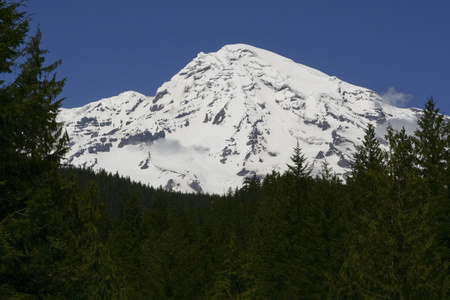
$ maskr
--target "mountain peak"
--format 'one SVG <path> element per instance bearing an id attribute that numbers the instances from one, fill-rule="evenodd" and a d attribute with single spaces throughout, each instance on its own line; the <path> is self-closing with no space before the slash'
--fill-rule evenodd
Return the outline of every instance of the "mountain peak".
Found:
<path id="1" fill-rule="evenodd" d="M 175 190 L 186 191 L 221 193 L 242 184 L 243 178 L 252 174 L 263 176 L 273 170 L 284 171 L 292 151 L 298 141 L 316 174 L 320 168 L 321 162 L 326 159 L 338 174 L 344 178 L 349 170 L 351 159 L 364 134 L 368 122 L 380 127 L 395 119 L 401 122 L 414 122 L 415 111 L 396 108 L 382 102 L 380 97 L 370 90 L 352 85 L 269 51 L 243 44 L 226 45 L 215 53 L 201 53 L 158 89 L 155 97 L 147 97 L 136 92 L 126 92 L 114 97 L 92 103 L 78 110 L 67 110 L 62 112 L 60 119 L 65 122 L 73 146 L 66 161 L 71 164 L 103 169 L 121 174 L 142 182 Z"/>
<path id="2" fill-rule="evenodd" d="M 259 48 L 245 44 L 231 44 L 223 46 L 218 52 L 217 50 L 216 54 L 227 53 L 239 53 L 244 54 L 248 56 L 254 56 L 258 57 L 266 55 L 278 55 L 274 53 L 260 48 Z"/>

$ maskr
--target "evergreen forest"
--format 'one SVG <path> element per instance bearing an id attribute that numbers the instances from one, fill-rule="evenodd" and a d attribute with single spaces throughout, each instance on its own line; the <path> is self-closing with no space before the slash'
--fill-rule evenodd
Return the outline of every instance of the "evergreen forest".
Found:
<path id="1" fill-rule="evenodd" d="M 294 147 L 286 173 L 273 172 L 261 178 L 255 176 L 246 178 L 241 187 L 224 195 L 188 194 L 150 187 L 104 171 L 97 172 L 63 165 L 62 160 L 68 149 L 69 141 L 56 117 L 64 99 L 59 98 L 66 79 L 57 79 L 56 70 L 61 61 L 46 63 L 45 58 L 47 51 L 41 48 L 41 31 L 30 32 L 30 20 L 23 3 L 0 0 L 0 164 L 0 299 L 445 299 L 449 299 L 450 219 L 450 161 L 449 156 L 450 126 L 447 118 L 441 114 L 432 98 L 427 100 L 416 131 L 412 134 L 389 127 L 382 144 L 371 124 L 365 130 L 365 137 L 352 162 L 352 171 L 344 184 L 325 161 L 319 175 L 313 177 L 300 144 Z"/>

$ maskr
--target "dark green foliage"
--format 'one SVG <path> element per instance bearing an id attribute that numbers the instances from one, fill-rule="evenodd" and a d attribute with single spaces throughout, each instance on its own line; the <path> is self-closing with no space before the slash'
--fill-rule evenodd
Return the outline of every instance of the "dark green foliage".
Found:
<path id="1" fill-rule="evenodd" d="M 391 278 L 386 267 L 389 263 L 390 257 L 390 250 L 388 246 L 391 241 L 388 233 L 390 224 L 390 216 L 388 212 L 389 198 L 388 192 L 390 183 L 385 165 L 385 156 L 376 137 L 374 126 L 369 125 L 362 145 L 356 153 L 352 171 L 352 175 L 348 182 L 349 188 L 349 208 L 345 240 L 348 257 L 343 266 L 343 282 L 352 289 L 347 292 L 354 291 L 357 295 L 369 297 L 372 292 L 374 296 L 386 296 L 385 286 Z"/>
<path id="2" fill-rule="evenodd" d="M 342 244 L 344 229 L 344 218 L 346 211 L 344 188 L 340 181 L 330 168 L 327 162 L 323 162 L 321 173 L 311 185 L 310 199 L 305 209 L 305 216 L 302 225 L 302 240 L 301 242 L 304 260 L 303 274 L 309 274 L 304 279 L 302 293 L 306 298 L 312 296 L 319 298 L 335 298 L 339 289 L 339 274 L 340 268 L 343 262 L 343 253 Z"/>
<path id="3" fill-rule="evenodd" d="M 387 140 L 389 144 L 388 152 L 382 151 L 375 135 L 373 127 L 369 126 L 365 139 L 355 158 L 353 173 L 348 185 L 350 189 L 350 212 L 347 222 L 345 244 L 348 254 L 342 266 L 342 280 L 345 284 L 344 293 L 368 298 L 415 299 L 426 298 L 441 299 L 447 292 L 447 267 L 438 250 L 436 221 L 433 213 L 435 205 L 427 185 L 428 176 L 421 176 L 423 170 L 417 167 L 417 156 L 412 137 L 406 135 L 405 130 L 398 131 L 388 128 Z"/>
<path id="4" fill-rule="evenodd" d="M 9 3 L 3 0 L 0 3 L 0 33 L 1 31 L 0 40 L 0 74 L 11 73 L 16 64 L 16 60 L 21 56 L 24 50 L 22 47 L 29 28 L 29 20 L 25 12 L 19 11 L 22 2 L 14 3 L 15 2 Z M 4 84 L 4 80 L 0 80 L 0 84 Z"/>
<path id="5" fill-rule="evenodd" d="M 54 72 L 59 62 L 44 67 L 44 55 L 46 51 L 40 49 L 40 43 L 41 35 L 39 31 L 27 45 L 23 54 L 26 61 L 19 66 L 21 71 L 13 83 L 2 87 L 0 91 L 0 142 L 1 146 L 0 151 L 0 219 L 4 219 L 8 215 L 24 209 L 26 203 L 36 185 L 35 181 L 58 166 L 60 158 L 67 152 L 67 136 L 62 134 L 62 126 L 56 122 L 56 116 L 62 100 L 54 100 L 61 91 L 65 80 L 57 81 Z"/>
<path id="6" fill-rule="evenodd" d="M 427 179 L 430 190 L 433 195 L 438 195 L 442 190 L 445 185 L 445 172 L 447 165 L 446 165 L 449 158 L 448 140 L 450 132 L 448 122 L 435 106 L 433 98 L 430 98 L 425 105 L 424 114 L 418 121 L 419 128 L 415 131 L 415 144 L 417 151 L 418 162 L 422 169 L 423 177 Z"/>
<path id="7" fill-rule="evenodd" d="M 305 156 L 303 153 L 298 141 L 297 140 L 297 144 L 295 148 L 294 147 L 294 152 L 291 158 L 293 165 L 287 164 L 288 168 L 288 173 L 292 174 L 293 176 L 298 178 L 303 177 L 307 177 L 309 176 L 311 171 L 308 167 L 309 167 L 309 165 Z"/>
<path id="8" fill-rule="evenodd" d="M 71 289 L 64 292 L 65 297 L 74 299 L 81 298 L 106 299 L 125 299 L 123 288 L 121 288 L 115 266 L 112 261 L 108 245 L 102 241 L 98 229 L 102 216 L 100 212 L 101 204 L 97 204 L 98 200 L 97 188 L 95 184 L 91 184 L 83 191 L 78 191 L 74 196 L 75 205 L 74 203 L 75 210 L 71 211 L 71 216 L 76 218 L 76 226 L 72 227 L 69 251 L 65 262 L 68 266 L 68 274 L 70 277 Z"/>
<path id="9" fill-rule="evenodd" d="M 367 177 L 373 175 L 369 173 L 386 173 L 384 169 L 384 161 L 385 159 L 384 154 L 380 147 L 380 144 L 377 138 L 375 132 L 375 127 L 370 123 L 365 131 L 365 135 L 363 143 L 358 150 L 355 156 L 352 166 L 352 175 L 349 181 L 356 180 L 360 180 L 367 179 Z"/>
<path id="10" fill-rule="evenodd" d="M 441 298 L 446 294 L 448 281 L 446 262 L 440 248 L 438 224 L 433 202 L 427 178 L 418 164 L 415 139 L 404 132 L 389 129 L 386 138 L 389 144 L 388 151 L 382 150 L 373 127 L 369 126 L 362 146 L 355 157 L 352 175 L 347 184 L 341 183 L 325 162 L 321 175 L 315 178 L 310 177 L 300 147 L 295 148 L 291 168 L 284 174 L 273 172 L 260 181 L 257 177 L 247 179 L 242 188 L 223 196 L 195 195 L 199 198 L 178 202 L 179 194 L 149 189 L 151 196 L 141 210 L 138 209 L 136 199 L 126 198 L 112 221 L 110 248 L 116 268 L 123 270 L 120 276 L 134 278 L 131 282 L 121 281 L 130 297 L 142 299 L 145 295 L 161 299 L 193 298 L 198 299 L 310 299 L 363 298 L 372 299 L 383 297 L 398 299 Z M 120 265 L 135 265 L 136 275 Z M 141 231 L 133 231 L 131 223 L 140 226 Z M 123 220 L 142 220 L 129 223 Z"/>
<path id="11" fill-rule="evenodd" d="M 449 176 L 450 172 L 449 163 L 450 128 L 449 119 L 442 115 L 436 107 L 433 98 L 430 98 L 425 105 L 424 113 L 418 122 L 419 127 L 415 133 L 414 145 L 417 152 L 417 161 L 421 176 L 426 183 L 425 187 L 427 191 L 427 201 L 435 227 L 434 231 L 437 235 L 438 252 L 436 253 L 443 258 L 442 269 L 448 269 L 450 254 L 450 209 Z M 445 285 L 445 291 L 448 295 L 449 286 Z"/>
<path id="12" fill-rule="evenodd" d="M 256 294 L 256 289 L 252 272 L 252 266 L 245 252 L 240 249 L 236 239 L 236 228 L 233 224 L 232 227 L 229 239 L 229 243 L 224 254 L 224 259 L 220 269 L 215 274 L 211 288 L 207 294 L 208 299 L 254 299 Z"/>
<path id="13" fill-rule="evenodd" d="M 389 130 L 386 138 L 390 145 L 388 153 L 380 149 L 373 128 L 369 127 L 364 144 L 358 153 L 354 171 L 348 184 L 342 184 L 325 162 L 320 176 L 312 178 L 306 174 L 295 176 L 290 172 L 269 174 L 261 181 L 255 177 L 247 179 L 242 188 L 223 196 L 213 195 L 190 195 L 156 190 L 104 172 L 96 174 L 89 170 L 61 168 L 64 178 L 70 178 L 62 195 L 71 195 L 55 214 L 60 215 L 58 223 L 65 233 L 55 235 L 68 237 L 63 242 L 69 246 L 57 252 L 60 263 L 54 258 L 47 258 L 47 262 L 62 267 L 54 271 L 64 275 L 70 271 L 71 277 L 59 276 L 60 280 L 55 283 L 43 279 L 47 286 L 56 286 L 48 295 L 68 295 L 56 291 L 66 289 L 81 298 L 87 294 L 119 299 L 186 299 L 298 299 L 375 298 L 379 296 L 412 299 L 432 295 L 437 298 L 445 294 L 447 275 L 446 268 L 436 247 L 438 238 L 426 180 L 418 166 L 413 139 L 402 131 Z M 22 255 L 7 243 L 2 243 L 2 248 L 13 258 Z M 106 213 L 102 208 L 103 201 L 109 201 L 112 214 Z M 97 192 L 87 181 L 98 182 Z M 69 182 L 77 182 L 83 187 L 81 191 Z M 6 291 L 15 291 L 8 285 L 2 288 Z M 108 228 L 102 234 L 99 228 Z M 76 174 L 71 180 L 70 173 Z"/>
<path id="14" fill-rule="evenodd" d="M 60 62 L 44 65 L 45 51 L 40 49 L 41 32 L 28 38 L 28 20 L 25 13 L 20 12 L 21 4 L 0 1 L 0 72 L 3 77 L 0 83 L 0 294 L 3 299 L 382 299 L 444 299 L 449 297 L 448 261 L 450 257 L 449 125 L 430 98 L 413 137 L 389 127 L 387 137 L 388 147 L 383 151 L 372 125 L 367 128 L 364 142 L 356 154 L 351 175 L 346 184 L 342 183 L 325 162 L 320 176 L 311 178 L 309 165 L 298 143 L 294 150 L 287 172 L 281 174 L 274 171 L 262 179 L 255 176 L 245 180 L 243 187 L 225 195 L 183 194 L 152 188 L 106 172 L 60 166 L 60 159 L 65 153 L 67 140 L 55 118 L 61 103 L 57 98 L 65 82 L 56 80 L 55 71 Z"/>
<path id="15" fill-rule="evenodd" d="M 113 223 L 112 230 L 110 234 L 109 244 L 116 269 L 122 281 L 121 285 L 128 288 L 128 294 L 130 299 L 136 299 L 136 294 L 142 289 L 139 275 L 141 271 L 140 261 L 141 257 L 141 246 L 144 236 L 144 231 L 142 227 L 142 209 L 138 202 L 136 197 L 132 197 L 124 200 L 121 204 L 121 213 L 117 220 Z"/>
<path id="16" fill-rule="evenodd" d="M 108 258 L 106 246 L 100 242 L 97 228 L 99 217 L 95 194 L 97 190 L 89 188 L 85 194 L 81 195 L 71 181 L 62 178 L 59 172 L 60 160 L 67 151 L 67 136 L 63 134 L 61 124 L 57 123 L 56 118 L 62 100 L 56 99 L 64 84 L 64 80 L 57 80 L 55 70 L 60 62 L 44 65 L 46 51 L 40 48 L 41 34 L 39 30 L 25 45 L 28 23 L 24 13 L 17 12 L 21 4 L 10 4 L 0 1 L 1 26 L 3 30 L 1 34 L 2 44 L 0 48 L 1 71 L 3 75 L 18 66 L 18 75 L 12 80 L 3 80 L 0 92 L 0 200 L 0 294 L 5 298 L 20 299 L 24 298 L 76 299 L 97 297 L 102 298 L 118 295 L 120 289 L 112 283 L 114 276 L 112 266 L 107 264 Z"/>
<path id="17" fill-rule="evenodd" d="M 28 29 L 28 21 L 24 13 L 19 12 L 20 4 L 1 1 L 0 6 L 1 29 L 0 70 L 3 76 L 17 67 L 17 62 L 21 62 L 17 70 L 19 75 L 11 80 L 1 80 L 0 99 L 0 229 L 2 233 L 0 237 L 1 250 L 0 287 L 2 293 L 14 297 L 25 297 L 39 294 L 43 297 L 60 297 L 64 290 L 69 290 L 70 283 L 64 263 L 66 258 L 70 240 L 70 231 L 63 225 L 70 195 L 65 195 L 66 183 L 61 180 L 57 171 L 60 159 L 67 150 L 67 138 L 62 134 L 61 125 L 55 121 L 61 101 L 56 99 L 64 84 L 64 80 L 58 81 L 54 73 L 57 63 L 44 66 L 44 56 L 46 52 L 40 48 L 41 35 L 39 31 L 25 45 L 25 40 Z"/>
<path id="18" fill-rule="evenodd" d="M 2 265 L 0 276 L 2 285 L 0 289 L 10 291 L 11 295 L 23 295 L 50 294 L 57 295 L 59 290 L 66 288 L 68 283 L 64 271 L 64 267 L 60 265 L 65 258 L 67 247 L 64 229 L 58 227 L 62 222 L 63 215 L 57 204 L 61 191 L 50 182 L 43 181 L 39 182 L 47 187 L 36 191 L 29 198 L 27 207 L 22 212 L 10 217 L 2 223 L 1 249 Z"/>
<path id="19" fill-rule="evenodd" d="M 139 275 L 142 280 L 142 295 L 147 295 L 147 297 L 159 299 L 172 299 L 197 298 L 205 291 L 199 288 L 205 284 L 205 263 L 202 259 L 206 258 L 203 252 L 202 246 L 202 242 L 199 238 L 198 220 L 195 214 L 191 214 L 187 212 L 175 215 L 174 212 L 168 211 L 167 227 L 161 232 L 154 232 L 151 230 L 141 246 L 142 256 L 141 262 L 142 271 Z M 144 219 L 144 223 L 149 222 Z"/>
<path id="20" fill-rule="evenodd" d="M 271 195 L 267 195 L 260 203 L 252 225 L 252 236 L 249 246 L 249 251 L 252 263 L 255 281 L 256 296 L 262 298 L 273 299 L 278 297 L 286 287 L 293 266 L 290 261 L 294 250 L 295 241 L 290 238 L 295 238 L 295 232 L 292 231 L 291 221 L 292 214 L 288 211 L 291 209 L 287 198 L 282 196 L 278 197 L 275 194 Z"/>

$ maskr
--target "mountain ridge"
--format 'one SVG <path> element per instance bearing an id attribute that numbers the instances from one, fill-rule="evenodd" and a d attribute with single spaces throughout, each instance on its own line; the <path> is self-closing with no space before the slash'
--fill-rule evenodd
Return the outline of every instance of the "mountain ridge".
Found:
<path id="1" fill-rule="evenodd" d="M 420 110 L 399 108 L 384 102 L 382 98 L 373 91 L 347 83 L 339 79 L 266 50 L 243 44 L 225 45 L 215 53 L 201 53 L 158 89 L 153 97 L 130 91 L 122 93 L 117 96 L 96 101 L 79 108 L 61 110 L 59 120 L 63 122 L 71 140 L 71 149 L 65 163 L 97 169 L 101 168 L 127 176 L 134 180 L 169 189 L 191 192 L 225 193 L 228 189 L 241 185 L 244 177 L 253 173 L 261 177 L 273 170 L 284 171 L 292 151 L 298 141 L 311 165 L 313 174 L 318 172 L 322 161 L 327 160 L 338 175 L 345 179 L 349 171 L 351 159 L 364 134 L 364 129 L 370 122 L 382 130 L 388 123 L 413 124 Z"/>

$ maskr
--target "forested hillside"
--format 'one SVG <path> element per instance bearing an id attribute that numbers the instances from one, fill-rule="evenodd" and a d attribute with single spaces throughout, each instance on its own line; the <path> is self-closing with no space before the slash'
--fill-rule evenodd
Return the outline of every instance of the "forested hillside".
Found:
<path id="1" fill-rule="evenodd" d="M 282 174 L 273 172 L 262 178 L 248 177 L 240 188 L 223 195 L 185 194 L 151 188 L 111 174 L 62 166 L 60 162 L 68 148 L 68 139 L 55 119 L 62 100 L 57 98 L 65 82 L 56 78 L 55 70 L 59 63 L 44 64 L 45 51 L 40 48 L 41 32 L 28 36 L 28 16 L 20 11 L 20 5 L 0 1 L 1 32 L 0 61 L 1 82 L 0 93 L 0 292 L 2 299 L 387 299 L 444 299 L 449 297 L 450 215 L 449 123 L 436 107 L 432 98 L 428 100 L 417 130 L 413 135 L 389 128 L 386 138 L 389 150 L 382 150 L 373 126 L 368 126 L 364 139 L 352 163 L 352 172 L 346 184 L 340 181 L 325 162 L 320 176 L 312 177 L 300 143 L 293 149 L 288 171 Z"/>

